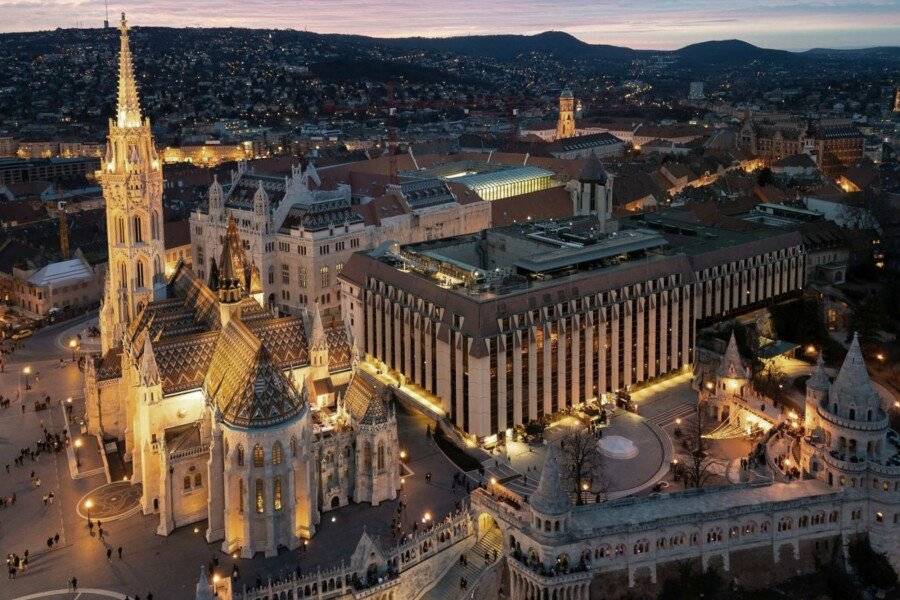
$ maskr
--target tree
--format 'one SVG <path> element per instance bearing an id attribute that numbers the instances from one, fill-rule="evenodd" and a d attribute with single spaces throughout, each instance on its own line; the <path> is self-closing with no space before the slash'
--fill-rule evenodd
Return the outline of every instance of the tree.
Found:
<path id="1" fill-rule="evenodd" d="M 597 439 L 588 428 L 581 426 L 567 428 L 560 439 L 560 445 L 564 484 L 577 499 L 576 503 L 580 505 L 584 504 L 587 494 L 597 494 L 606 492 L 605 480 L 602 471 L 602 457 L 597 444 Z"/>
<path id="2" fill-rule="evenodd" d="M 756 390 L 764 396 L 780 402 L 784 400 L 786 395 L 787 379 L 787 375 L 776 360 L 770 360 L 765 362 L 763 368 L 758 372 L 754 374 L 753 380 L 753 384 Z"/>
<path id="3" fill-rule="evenodd" d="M 696 405 L 695 418 L 689 422 L 685 429 L 682 439 L 682 446 L 688 456 L 685 466 L 685 484 L 694 487 L 702 487 L 712 474 L 710 470 L 713 462 L 709 456 L 709 443 L 703 436 L 706 424 L 706 408 L 703 402 Z"/>
<path id="4" fill-rule="evenodd" d="M 894 587 L 897 582 L 897 575 L 885 554 L 876 552 L 872 547 L 868 538 L 864 537 L 853 542 L 849 545 L 848 552 L 850 561 L 856 571 L 865 582 L 876 587 L 885 589 Z"/>

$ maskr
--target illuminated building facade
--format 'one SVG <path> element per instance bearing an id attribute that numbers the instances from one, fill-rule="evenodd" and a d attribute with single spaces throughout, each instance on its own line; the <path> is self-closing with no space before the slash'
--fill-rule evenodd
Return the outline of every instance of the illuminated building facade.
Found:
<path id="1" fill-rule="evenodd" d="M 300 316 L 279 317 L 265 309 L 259 268 L 248 257 L 234 217 L 228 218 L 217 259 L 209 259 L 207 282 L 180 260 L 170 278 L 162 276 L 163 232 L 152 217 L 160 204 L 161 166 L 152 151 L 148 121 L 141 121 L 128 51 L 127 28 L 123 15 L 120 95 L 117 121 L 111 124 L 109 151 L 101 178 L 110 226 L 110 271 L 100 320 L 103 354 L 87 362 L 85 377 L 86 422 L 90 434 L 124 440 L 125 458 L 132 466 L 131 483 L 142 485 L 142 512 L 159 516 L 157 533 L 167 536 L 176 527 L 207 520 L 207 541 L 221 541 L 222 551 L 250 557 L 259 551 L 274 557 L 281 545 L 292 549 L 314 534 L 322 513 L 354 501 L 375 504 L 395 498 L 400 485 L 396 419 L 386 390 L 362 373 L 353 375 L 354 358 L 346 328 L 339 324 L 325 327 L 317 308 Z M 141 280 L 140 264 L 154 268 Z M 121 219 L 121 242 L 114 234 Z"/>
<path id="2" fill-rule="evenodd" d="M 310 162 L 305 169 L 294 167 L 289 177 L 280 177 L 251 172 L 242 163 L 226 185 L 215 181 L 210 188 L 208 206 L 190 215 L 193 266 L 201 278 L 209 274 L 209 264 L 219 252 L 229 217 L 234 217 L 249 261 L 260 269 L 265 303 L 286 313 L 296 313 L 315 305 L 330 316 L 339 311 L 340 289 L 337 278 L 352 253 L 375 247 L 386 239 L 400 240 L 405 243 L 478 231 L 490 226 L 490 205 L 483 201 L 459 203 L 442 180 L 426 177 L 412 178 L 388 186 L 385 194 L 362 205 L 353 205 L 350 185 L 339 184 L 333 189 L 322 189 L 320 175 Z"/>
<path id="3" fill-rule="evenodd" d="M 154 145 L 149 118 L 142 118 L 128 37 L 128 26 L 123 13 L 120 28 L 119 79 L 116 118 L 110 120 L 106 152 L 96 176 L 101 185 L 106 208 L 109 265 L 100 320 L 102 349 L 105 354 L 120 343 L 127 325 L 149 301 L 164 297 L 165 291 L 162 194 L 163 186 L 162 166 Z"/>
<path id="4" fill-rule="evenodd" d="M 697 322 L 747 311 L 803 288 L 804 259 L 799 233 L 771 230 L 736 232 L 679 224 L 661 212 L 629 220 L 619 230 L 593 215 L 491 229 L 475 235 L 354 254 L 343 273 L 343 312 L 364 357 L 424 390 L 432 410 L 448 415 L 459 430 L 484 439 L 569 407 L 690 366 Z"/>

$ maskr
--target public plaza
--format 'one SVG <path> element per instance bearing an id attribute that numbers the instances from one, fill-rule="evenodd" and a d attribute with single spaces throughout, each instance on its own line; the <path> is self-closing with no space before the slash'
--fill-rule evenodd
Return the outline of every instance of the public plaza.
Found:
<path id="1" fill-rule="evenodd" d="M 435 426 L 432 419 L 416 411 L 399 412 L 400 445 L 404 455 L 402 492 L 398 499 L 375 507 L 353 505 L 328 513 L 315 537 L 298 550 L 284 551 L 275 558 L 238 559 L 223 553 L 217 545 L 204 541 L 204 523 L 179 528 L 166 538 L 157 534 L 154 516 L 140 514 L 140 491 L 126 481 L 116 451 L 102 455 L 96 437 L 82 433 L 83 374 L 76 361 L 93 342 L 86 334 L 89 319 L 44 330 L 20 345 L 9 357 L 0 379 L 4 395 L 14 399 L 0 414 L 3 463 L 11 465 L 9 474 L 0 476 L 0 496 L 16 496 L 16 504 L 0 509 L 0 549 L 21 556 L 28 550 L 28 565 L 6 584 L 4 597 L 16 599 L 67 597 L 69 581 L 76 576 L 83 598 L 119 598 L 152 595 L 156 598 L 185 598 L 192 597 L 200 565 L 210 565 L 217 573 L 230 574 L 237 568 L 236 588 L 284 571 L 326 569 L 350 557 L 363 531 L 386 540 L 393 539 L 390 523 L 403 501 L 402 519 L 408 532 L 425 514 L 437 516 L 451 512 L 467 495 L 462 480 L 472 488 L 502 481 L 503 488 L 526 497 L 536 491 L 549 446 L 542 441 L 525 442 L 509 440 L 501 449 L 468 448 L 469 453 L 481 457 L 484 474 L 472 469 L 460 480 L 461 469 L 447 458 L 425 431 Z M 685 428 L 694 416 L 697 393 L 691 386 L 690 374 L 681 374 L 632 394 L 638 413 L 611 409 L 608 422 L 597 427 L 602 439 L 625 440 L 625 456 L 609 455 L 602 458 L 602 501 L 682 487 L 671 475 L 672 460 L 683 452 L 672 433 L 676 427 Z M 19 468 L 12 463 L 21 448 L 34 448 L 44 426 L 50 433 L 68 431 L 70 442 L 58 453 L 43 452 Z M 738 441 L 738 451 L 726 446 L 718 459 L 720 483 L 725 483 L 728 467 L 749 445 Z M 551 443 L 566 427 L 581 426 L 576 414 L 564 417 L 545 431 L 545 439 Z M 36 411 L 34 403 L 50 396 L 49 408 Z M 69 342 L 80 335 L 82 339 L 74 353 Z M 60 539 L 49 549 L 46 540 L 58 534 Z M 54 501 L 46 505 L 41 499 L 53 491 Z M 41 486 L 35 486 L 29 476 L 32 469 Z M 30 389 L 25 389 L 26 370 Z M 592 494 L 585 501 L 596 502 Z"/>

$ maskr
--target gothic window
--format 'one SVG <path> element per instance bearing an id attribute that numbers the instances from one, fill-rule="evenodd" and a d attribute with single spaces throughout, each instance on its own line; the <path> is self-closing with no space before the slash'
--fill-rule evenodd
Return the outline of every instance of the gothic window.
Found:
<path id="1" fill-rule="evenodd" d="M 127 287 L 128 280 L 127 279 L 127 270 L 125 262 L 120 263 L 120 287 L 125 288 Z"/>
<path id="2" fill-rule="evenodd" d="M 383 471 L 385 468 L 385 449 L 383 443 L 379 442 L 377 449 L 377 467 L 379 471 Z"/>
<path id="3" fill-rule="evenodd" d="M 116 239 L 117 243 L 121 244 L 125 244 L 125 220 L 121 217 L 116 218 Z"/>
<path id="4" fill-rule="evenodd" d="M 306 289 L 307 285 L 307 269 L 301 265 L 298 270 L 298 284 L 300 289 Z"/>
<path id="5" fill-rule="evenodd" d="M 260 445 L 255 445 L 253 452 L 253 467 L 264 467 L 264 451 Z"/>
<path id="6" fill-rule="evenodd" d="M 296 457 L 298 452 L 298 449 L 296 437 L 292 436 L 290 441 L 291 455 L 292 457 Z"/>
<path id="7" fill-rule="evenodd" d="M 371 471 L 372 465 L 372 447 L 370 443 L 366 442 L 364 446 L 363 461 L 363 466 L 366 471 Z"/>
<path id="8" fill-rule="evenodd" d="M 244 466 L 244 450 L 242 445 L 238 445 L 236 449 L 236 460 L 238 466 Z"/>
<path id="9" fill-rule="evenodd" d="M 273 446 L 272 451 L 272 465 L 280 465 L 283 461 L 283 450 L 282 446 L 280 442 L 276 441 Z"/>
<path id="10" fill-rule="evenodd" d="M 159 256 L 155 256 L 154 259 L 154 276 L 158 276 L 162 273 L 162 269 L 161 262 Z"/>
<path id="11" fill-rule="evenodd" d="M 286 285 L 290 284 L 290 265 L 286 264 L 281 264 L 281 272 L 282 284 Z"/>
<path id="12" fill-rule="evenodd" d="M 274 280 L 275 276 L 274 271 L 274 267 L 270 266 L 268 269 L 268 283 L 270 284 L 274 284 Z"/>
<path id="13" fill-rule="evenodd" d="M 336 273 L 340 274 L 342 272 L 344 265 L 343 263 L 338 263 L 336 266 Z"/>
<path id="14" fill-rule="evenodd" d="M 135 243 L 142 243 L 142 226 L 141 219 L 138 215 L 133 218 L 133 238 Z"/>
<path id="15" fill-rule="evenodd" d="M 159 219 L 157 211 L 152 211 L 151 216 L 151 234 L 153 240 L 159 240 Z"/>
<path id="16" fill-rule="evenodd" d="M 276 476 L 274 479 L 273 490 L 273 495 L 274 509 L 278 511 L 282 510 L 282 483 L 280 477 Z"/>
<path id="17" fill-rule="evenodd" d="M 238 507 L 239 513 L 243 514 L 244 510 L 244 483 L 243 479 L 238 479 Z"/>
<path id="18" fill-rule="evenodd" d="M 330 275 L 328 266 L 323 266 L 320 270 L 321 287 L 326 288 L 330 286 Z"/>
<path id="19" fill-rule="evenodd" d="M 263 479 L 256 479 L 255 486 L 255 508 L 257 513 L 263 513 L 265 509 L 264 484 Z"/>
<path id="20" fill-rule="evenodd" d="M 191 479 L 190 475 L 185 475 L 183 481 L 183 487 L 184 491 L 189 491 L 191 488 Z"/>
<path id="21" fill-rule="evenodd" d="M 143 288 L 145 283 L 144 270 L 144 265 L 142 261 L 137 261 L 136 280 L 136 288 Z"/>

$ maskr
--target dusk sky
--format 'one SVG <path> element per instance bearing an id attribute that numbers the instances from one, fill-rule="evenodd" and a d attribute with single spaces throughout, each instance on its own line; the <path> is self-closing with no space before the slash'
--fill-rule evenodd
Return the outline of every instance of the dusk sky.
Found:
<path id="1" fill-rule="evenodd" d="M 379 0 L 109 0 L 111 20 L 124 8 L 133 25 L 196 26 L 226 26 L 305 29 L 312 31 L 350 33 L 378 36 L 442 36 L 496 33 L 535 33 L 552 29 L 566 31 L 588 42 L 624 45 L 636 48 L 672 49 L 703 40 L 737 38 L 762 46 L 795 50 L 813 47 L 863 47 L 879 45 L 900 45 L 900 0 L 821 0 L 815 1 L 773 0 Z M 93 27 L 103 22 L 104 0 L 0 0 L 0 31 L 25 31 L 63 27 Z"/>

